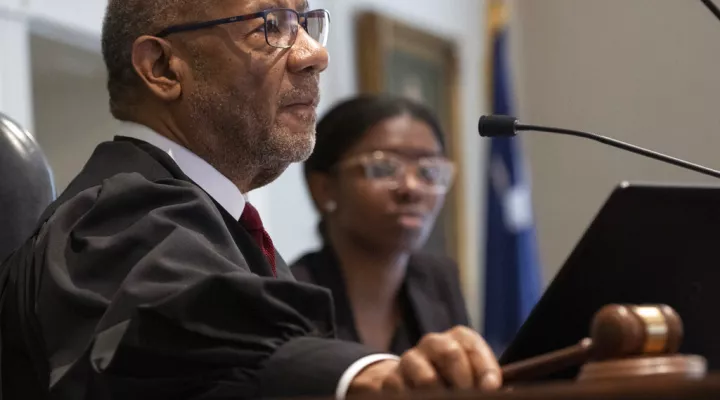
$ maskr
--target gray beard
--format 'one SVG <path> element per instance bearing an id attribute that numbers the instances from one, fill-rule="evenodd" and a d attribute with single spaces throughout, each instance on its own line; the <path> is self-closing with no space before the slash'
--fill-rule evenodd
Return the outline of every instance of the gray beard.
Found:
<path id="1" fill-rule="evenodd" d="M 188 94 L 192 132 L 186 133 L 193 146 L 193 151 L 227 177 L 244 192 L 264 186 L 275 180 L 291 163 L 304 161 L 311 155 L 315 142 L 314 123 L 312 132 L 290 132 L 287 127 L 279 126 L 267 115 L 252 107 L 240 107 L 236 106 L 254 104 L 253 99 L 249 98 L 234 88 L 229 88 L 222 93 L 207 85 L 203 85 L 204 90 Z"/>

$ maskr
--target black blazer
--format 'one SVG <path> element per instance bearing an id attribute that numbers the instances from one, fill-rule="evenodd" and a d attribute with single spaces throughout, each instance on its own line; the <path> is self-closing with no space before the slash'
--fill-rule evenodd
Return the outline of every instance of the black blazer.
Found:
<path id="1" fill-rule="evenodd" d="M 42 399 L 48 387 L 54 399 L 170 399 L 263 398 L 287 396 L 333 396 L 342 373 L 355 361 L 372 353 L 359 344 L 335 340 L 330 291 L 295 281 L 281 257 L 277 257 L 278 278 L 273 278 L 267 260 L 248 232 L 183 173 L 167 154 L 144 142 L 124 138 L 101 144 L 77 178 L 47 211 L 33 237 L 7 260 L 2 269 L 2 381 L 5 398 Z"/>
<path id="2" fill-rule="evenodd" d="M 428 254 L 415 254 L 410 257 L 404 282 L 400 294 L 400 302 L 402 306 L 402 320 L 391 345 L 391 351 L 396 354 L 400 354 L 414 346 L 421 337 L 428 333 L 445 331 L 459 325 L 469 326 L 469 320 L 459 281 L 458 269 L 456 263 L 449 259 Z M 339 262 L 333 250 L 326 246 L 321 251 L 307 254 L 291 265 L 291 269 L 296 279 L 328 288 L 332 291 L 336 317 L 338 338 L 360 342 L 345 284 Z"/>

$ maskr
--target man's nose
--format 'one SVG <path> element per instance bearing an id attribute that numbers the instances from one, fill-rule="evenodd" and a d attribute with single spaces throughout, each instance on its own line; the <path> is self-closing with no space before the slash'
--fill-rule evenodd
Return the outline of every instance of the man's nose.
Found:
<path id="1" fill-rule="evenodd" d="M 314 72 L 318 73 L 327 69 L 329 62 L 329 54 L 326 48 L 317 41 L 312 38 L 304 29 L 300 28 L 298 34 L 296 41 L 291 49 L 288 60 L 288 69 L 292 72 L 296 73 L 309 72 Z"/>

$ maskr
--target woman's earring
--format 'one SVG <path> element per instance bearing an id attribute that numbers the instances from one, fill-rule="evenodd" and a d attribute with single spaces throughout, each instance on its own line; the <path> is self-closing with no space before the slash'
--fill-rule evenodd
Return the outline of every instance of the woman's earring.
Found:
<path id="1" fill-rule="evenodd" d="M 331 213 L 335 212 L 337 208 L 337 204 L 335 201 L 331 200 L 325 203 L 325 207 L 324 207 L 326 212 Z"/>

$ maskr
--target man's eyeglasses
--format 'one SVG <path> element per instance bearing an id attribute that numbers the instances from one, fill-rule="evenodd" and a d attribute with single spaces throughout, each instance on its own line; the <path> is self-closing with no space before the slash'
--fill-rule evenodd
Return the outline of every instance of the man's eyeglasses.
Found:
<path id="1" fill-rule="evenodd" d="M 271 9 L 256 13 L 203 22 L 178 25 L 167 28 L 154 36 L 165 37 L 174 33 L 193 31 L 221 25 L 263 18 L 264 22 L 263 28 L 267 44 L 273 47 L 284 49 L 292 47 L 296 40 L 300 26 L 316 41 L 322 46 L 326 46 L 330 27 L 330 16 L 328 10 L 320 9 L 300 13 L 292 9 Z"/>
<path id="2" fill-rule="evenodd" d="M 408 173 L 412 173 L 420 190 L 435 194 L 445 194 L 453 183 L 455 172 L 455 165 L 444 157 L 433 156 L 410 160 L 387 152 L 376 151 L 369 154 L 364 154 L 345 161 L 340 165 L 347 167 L 360 164 L 363 168 L 365 177 L 390 189 L 396 189 L 403 185 Z"/>

